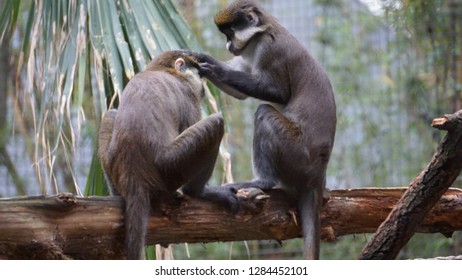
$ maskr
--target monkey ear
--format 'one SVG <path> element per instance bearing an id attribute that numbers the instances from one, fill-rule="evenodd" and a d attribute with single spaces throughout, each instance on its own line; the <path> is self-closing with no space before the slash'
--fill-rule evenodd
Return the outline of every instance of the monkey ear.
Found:
<path id="1" fill-rule="evenodd" d="M 186 64 L 184 59 L 183 58 L 179 58 L 175 61 L 174 66 L 177 71 L 184 72 L 186 67 Z"/>

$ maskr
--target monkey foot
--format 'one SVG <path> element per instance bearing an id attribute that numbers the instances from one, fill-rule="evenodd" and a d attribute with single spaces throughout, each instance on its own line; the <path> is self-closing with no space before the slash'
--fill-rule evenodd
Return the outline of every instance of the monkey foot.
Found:
<path id="1" fill-rule="evenodd" d="M 239 199 L 242 210 L 243 208 L 252 212 L 257 212 L 261 211 L 265 203 L 269 198 L 270 196 L 264 193 L 261 189 L 257 188 L 247 188 L 243 189 L 239 189 L 237 192 L 237 196 Z"/>

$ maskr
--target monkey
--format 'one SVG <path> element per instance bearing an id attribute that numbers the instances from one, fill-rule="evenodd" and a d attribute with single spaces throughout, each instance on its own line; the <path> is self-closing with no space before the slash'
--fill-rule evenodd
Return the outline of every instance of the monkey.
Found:
<path id="1" fill-rule="evenodd" d="M 234 212 L 238 204 L 236 195 L 231 189 L 212 187 L 207 184 L 212 173 L 219 150 L 220 143 L 224 133 L 224 121 L 221 113 L 215 113 L 201 120 L 200 102 L 204 95 L 203 83 L 194 64 L 194 59 L 179 51 L 169 51 L 156 56 L 150 63 L 145 70 L 135 75 L 128 83 L 122 93 L 118 110 L 110 110 L 104 115 L 99 132 L 99 157 L 108 182 L 125 200 L 125 226 L 126 230 L 125 247 L 127 259 L 143 259 L 147 223 L 151 210 L 176 195 L 179 188 L 184 195 L 215 201 Z"/>
<path id="2" fill-rule="evenodd" d="M 197 59 L 199 74 L 208 79 L 226 93 L 238 99 L 250 97 L 267 102 L 258 106 L 254 119 L 254 131 L 252 159 L 254 179 L 250 181 L 231 184 L 226 186 L 235 190 L 254 187 L 266 190 L 277 187 L 285 190 L 290 198 L 297 201 L 297 207 L 300 218 L 304 242 L 304 258 L 309 259 L 318 259 L 320 243 L 320 213 L 326 187 L 326 170 L 334 142 L 336 126 L 336 107 L 333 90 L 329 78 L 320 64 L 297 39 L 278 23 L 275 18 L 254 1 L 248 0 L 239 0 L 232 3 L 217 14 L 214 19 L 216 26 L 226 37 L 226 47 L 235 56 L 230 60 L 223 63 L 206 54 L 184 51 Z"/>

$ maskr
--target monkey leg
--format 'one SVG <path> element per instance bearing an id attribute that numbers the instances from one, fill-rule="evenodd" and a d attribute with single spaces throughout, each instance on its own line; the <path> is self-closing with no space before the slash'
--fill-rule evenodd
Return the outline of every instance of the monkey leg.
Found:
<path id="1" fill-rule="evenodd" d="M 318 159 L 314 160 L 308 149 L 310 143 L 306 143 L 302 132 L 297 124 L 269 105 L 260 105 L 255 115 L 254 153 L 253 157 L 256 176 L 262 180 L 271 180 L 282 184 L 285 191 L 292 197 L 296 199 L 304 240 L 304 256 L 308 259 L 319 259 L 320 220 L 320 210 L 322 203 L 322 195 L 325 184 L 325 174 L 326 166 L 325 161 Z"/>
<path id="2" fill-rule="evenodd" d="M 185 130 L 178 136 L 156 156 L 156 166 L 158 166 L 162 174 L 165 182 L 175 182 L 175 184 L 169 184 L 173 189 L 169 190 L 173 192 L 180 186 L 190 182 L 200 184 L 207 179 L 201 177 L 209 177 L 211 173 L 210 168 L 215 162 L 218 152 L 220 143 L 224 133 L 224 120 L 219 112 L 199 121 Z"/>
<path id="3" fill-rule="evenodd" d="M 187 183 L 183 185 L 182 190 L 184 194 L 195 197 L 216 202 L 223 206 L 229 210 L 234 213 L 238 211 L 238 200 L 236 195 L 234 191 L 228 188 L 214 187 L 207 185 L 207 183 L 212 174 L 218 154 L 218 148 L 214 157 L 210 161 L 205 163 L 202 167 Z"/>
<path id="4" fill-rule="evenodd" d="M 226 186 L 236 190 L 244 188 L 258 188 L 263 190 L 272 188 L 282 181 L 286 185 L 290 185 L 294 180 L 299 182 L 306 172 L 305 168 L 309 163 L 309 156 L 308 149 L 303 146 L 302 137 L 302 133 L 298 125 L 284 115 L 269 104 L 264 104 L 259 106 L 255 114 L 254 127 L 253 155 L 253 165 L 255 176 L 254 180 L 246 182 L 230 184 Z"/>

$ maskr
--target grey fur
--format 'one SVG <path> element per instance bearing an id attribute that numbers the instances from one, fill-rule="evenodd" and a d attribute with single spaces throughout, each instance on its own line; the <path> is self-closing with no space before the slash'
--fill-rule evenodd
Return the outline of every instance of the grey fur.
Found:
<path id="1" fill-rule="evenodd" d="M 265 189 L 282 186 L 297 202 L 303 231 L 305 247 L 305 257 L 309 259 L 319 259 L 320 213 L 326 180 L 326 170 L 334 142 L 336 126 L 336 108 L 333 91 L 329 79 L 320 64 L 313 58 L 302 44 L 254 1 L 242 0 L 233 3 L 214 17 L 218 27 L 227 37 L 229 49 L 237 56 L 227 62 L 221 62 L 205 54 L 194 54 L 199 62 L 199 73 L 210 80 L 227 93 L 239 99 L 249 96 L 272 103 L 260 105 L 255 115 L 255 127 L 253 147 L 253 162 L 255 179 L 249 182 L 237 183 L 228 186 L 235 189 L 253 187 Z M 241 32 L 251 39 L 246 42 L 236 42 L 235 32 Z M 244 30 L 256 30 L 252 37 Z M 239 25 L 232 24 L 239 21 Z"/>

